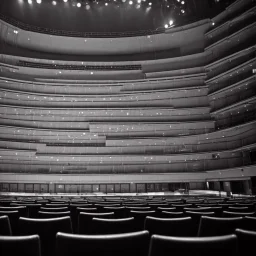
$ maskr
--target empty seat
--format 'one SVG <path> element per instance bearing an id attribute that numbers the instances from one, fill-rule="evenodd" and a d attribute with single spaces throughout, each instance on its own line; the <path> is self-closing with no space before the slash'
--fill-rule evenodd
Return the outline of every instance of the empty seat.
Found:
<path id="1" fill-rule="evenodd" d="M 59 204 L 53 203 L 49 203 L 51 204 L 45 204 L 45 206 L 43 207 L 50 208 L 65 207 L 69 207 L 69 204 L 65 204 L 63 203 Z"/>
<path id="2" fill-rule="evenodd" d="M 149 231 L 150 235 L 154 234 L 170 236 L 180 236 L 184 237 L 187 236 L 191 236 L 193 235 L 192 228 L 192 221 L 191 217 L 177 218 L 157 218 L 149 216 L 147 216 L 145 220 L 145 224 L 144 229 Z"/>
<path id="3" fill-rule="evenodd" d="M 156 212 L 154 211 L 135 211 L 131 210 L 129 214 L 129 217 L 134 217 L 135 223 L 135 229 L 138 230 L 142 230 L 144 229 L 144 225 L 145 219 L 147 216 L 154 216 L 154 217 L 156 216 Z"/>
<path id="4" fill-rule="evenodd" d="M 176 208 L 174 207 L 157 207 L 157 209 L 156 210 L 160 212 L 163 211 L 168 211 L 173 212 L 171 211 L 176 211 Z"/>
<path id="5" fill-rule="evenodd" d="M 255 212 L 235 212 L 227 211 L 223 211 L 223 212 L 222 216 L 225 217 L 240 217 L 251 216 L 255 216 Z"/>
<path id="6" fill-rule="evenodd" d="M 43 204 L 32 203 L 34 204 L 29 203 L 29 204 L 22 203 L 24 204 L 16 203 L 11 203 L 10 206 L 26 206 L 28 213 L 28 217 L 31 218 L 36 218 L 39 210 L 42 205 Z"/>
<path id="7" fill-rule="evenodd" d="M 184 213 L 181 211 L 182 212 L 178 211 L 173 211 L 175 212 L 169 211 L 161 211 L 159 215 L 160 217 L 165 218 L 180 218 L 185 217 Z"/>
<path id="8" fill-rule="evenodd" d="M 236 236 L 237 234 L 238 242 L 238 247 L 239 255 L 251 255 L 256 254 L 252 252 L 255 250 L 256 238 L 256 233 L 255 231 L 251 231 L 240 229 L 236 229 L 235 232 Z"/>
<path id="9" fill-rule="evenodd" d="M 82 256 L 86 255 L 89 256 L 121 256 L 148 256 L 149 241 L 150 239 L 148 231 L 142 231 L 140 232 L 136 232 L 123 234 L 113 235 L 76 235 L 60 233 L 57 234 L 56 243 L 56 256 L 71 256 L 69 255 Z"/>
<path id="10" fill-rule="evenodd" d="M 232 235 L 212 237 L 177 237 L 167 236 L 153 235 L 151 238 L 149 256 L 167 256 L 174 255 L 185 256 L 190 255 L 205 256 L 237 256 L 237 239 L 236 235 Z"/>
<path id="11" fill-rule="evenodd" d="M 112 219 L 93 218 L 92 223 L 93 231 L 92 229 L 93 234 L 116 234 L 123 233 L 134 232 L 135 231 L 135 227 L 134 218 L 130 217 L 132 218 L 113 219 Z"/>
<path id="12" fill-rule="evenodd" d="M 60 212 L 47 212 L 39 211 L 38 214 L 38 218 L 56 218 L 61 217 L 70 216 L 70 211 Z"/>
<path id="13" fill-rule="evenodd" d="M 72 226 L 70 217 L 53 218 L 49 219 L 38 219 L 22 218 L 22 216 L 19 220 L 19 224 L 20 232 L 21 235 L 27 235 L 38 234 L 40 237 L 42 248 L 42 255 L 46 256 L 53 255 L 54 255 L 55 251 L 55 241 L 57 232 L 63 232 L 72 233 Z"/>
<path id="14" fill-rule="evenodd" d="M 195 237 L 198 233 L 199 226 L 200 220 L 202 216 L 215 216 L 215 213 L 213 212 L 203 212 L 205 211 L 199 212 L 187 211 L 186 210 L 185 215 L 192 218 L 192 223 L 193 221 L 192 227 L 193 233 Z"/>
<path id="15" fill-rule="evenodd" d="M 93 230 L 92 221 L 93 218 L 114 218 L 114 212 L 98 213 L 80 212 L 78 222 L 78 233 L 81 234 L 93 234 Z"/>
<path id="16" fill-rule="evenodd" d="M 9 219 L 8 216 L 0 216 L 0 236 L 11 236 L 12 234 L 12 232 Z"/>
<path id="17" fill-rule="evenodd" d="M 20 216 L 24 217 L 28 216 L 28 211 L 26 207 L 27 206 L 11 206 L 7 207 L 0 207 L 0 211 L 18 211 Z"/>
<path id="18" fill-rule="evenodd" d="M 8 216 L 9 219 L 12 232 L 12 235 L 17 235 L 19 232 L 19 227 L 18 222 L 20 215 L 18 211 L 0 211 L 0 216 Z"/>
<path id="19" fill-rule="evenodd" d="M 249 207 L 245 206 L 244 207 L 240 206 L 229 206 L 227 209 L 227 211 L 236 212 L 250 212 L 250 211 Z"/>
<path id="20" fill-rule="evenodd" d="M 40 248 L 40 240 L 38 235 L 33 235 L 29 236 L 0 236 L 0 255 L 3 256 L 12 256 L 16 255 L 21 256 L 39 256 L 41 255 Z"/>
<path id="21" fill-rule="evenodd" d="M 114 212 L 115 218 L 124 218 L 125 216 L 125 214 L 126 208 L 122 206 L 118 207 L 104 207 L 102 210 L 102 211 L 107 212 Z"/>
<path id="22" fill-rule="evenodd" d="M 242 228 L 243 226 L 243 218 L 241 217 L 224 218 L 216 217 L 202 216 L 200 222 L 198 233 L 198 236 L 217 236 L 226 235 L 234 233 L 235 229 L 238 228 Z"/>
<path id="23" fill-rule="evenodd" d="M 243 225 L 243 229 L 252 231 L 256 231 L 256 217 L 245 216 L 243 220 L 244 224 Z"/>
<path id="24" fill-rule="evenodd" d="M 68 211 L 68 207 L 60 207 L 50 208 L 42 207 L 41 206 L 40 211 L 47 212 L 63 212 Z"/>

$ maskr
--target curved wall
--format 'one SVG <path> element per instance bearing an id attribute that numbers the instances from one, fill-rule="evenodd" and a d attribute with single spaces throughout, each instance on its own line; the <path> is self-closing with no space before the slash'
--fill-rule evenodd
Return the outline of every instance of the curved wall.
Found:
<path id="1" fill-rule="evenodd" d="M 251 152 L 256 150 L 255 74 L 251 71 L 255 68 L 255 40 L 252 33 L 255 29 L 255 24 L 252 19 L 250 23 L 234 22 L 234 32 L 229 35 L 222 34 L 223 26 L 216 28 L 213 33 L 202 34 L 200 46 L 207 45 L 204 52 L 164 60 L 127 62 L 103 62 L 99 64 L 112 69 L 118 66 L 123 70 L 97 70 L 99 63 L 84 63 L 33 59 L 32 67 L 19 66 L 19 62 L 30 59 L 2 55 L 0 87 L 0 163 L 1 177 L 6 182 L 19 182 L 38 183 L 75 184 L 149 183 L 156 182 L 166 183 L 194 181 L 203 182 L 217 180 L 241 180 L 256 176 L 254 161 Z M 95 67 L 95 79 L 88 79 L 85 74 L 92 71 L 72 69 L 78 64 Z M 125 65 L 142 65 L 140 70 L 125 70 Z M 238 21 L 247 15 L 243 12 L 236 16 Z M 197 26 L 201 32 L 206 28 L 206 24 Z M 172 34 L 179 33 L 185 35 L 186 31 L 177 31 Z M 63 70 L 61 65 L 68 65 L 67 70 Z M 245 12 L 251 15 L 254 9 Z M 122 79 L 128 72 L 131 76 Z M 173 36 L 167 33 L 159 36 Z M 211 43 L 207 38 L 212 35 Z M 194 26 L 190 31 L 198 29 Z M 159 42 L 159 50 L 163 45 Z M 142 73 L 143 77 L 135 76 Z"/>

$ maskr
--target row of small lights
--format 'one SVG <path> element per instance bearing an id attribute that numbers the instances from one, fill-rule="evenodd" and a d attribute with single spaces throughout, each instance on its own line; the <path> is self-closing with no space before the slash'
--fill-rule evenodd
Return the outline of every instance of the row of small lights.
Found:
<path id="1" fill-rule="evenodd" d="M 134 2 L 137 2 L 137 8 L 140 8 L 140 4 L 143 2 L 146 2 L 146 0 L 138 0 L 134 1 L 130 0 L 129 2 L 127 1 L 131 6 L 132 4 L 133 6 Z M 174 25 L 174 21 L 172 20 L 170 20 L 169 23 L 164 25 L 165 29 L 170 28 Z M 183 0 L 177 0 L 177 2 L 183 5 L 185 5 L 185 1 Z M 82 7 L 82 5 L 79 1 L 76 5 L 78 8 Z M 89 10 L 90 8 L 90 6 L 87 2 L 86 4 L 86 9 Z M 42 2 L 42 0 L 36 0 L 36 3 L 41 4 Z M 56 6 L 57 5 L 57 1 L 52 1 L 52 4 Z M 29 4 L 33 4 L 33 0 L 27 0 Z M 185 10 L 183 9 L 181 9 L 181 13 L 184 14 L 185 12 Z M 64 3 L 66 3 L 70 0 L 63 0 Z M 152 2 L 149 2 L 148 5 L 151 6 L 152 6 Z M 108 4 L 106 1 L 105 6 L 108 6 L 109 3 Z M 125 1 L 127 0 L 122 0 L 123 3 L 127 2 Z M 97 0 L 96 4 L 100 3 Z M 114 0 L 115 3 L 118 0 Z M 167 5 L 168 8 L 171 6 Z"/>

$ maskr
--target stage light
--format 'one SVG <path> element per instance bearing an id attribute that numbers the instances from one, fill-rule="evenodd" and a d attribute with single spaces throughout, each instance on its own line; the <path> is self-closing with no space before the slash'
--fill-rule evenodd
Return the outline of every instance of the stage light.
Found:
<path id="1" fill-rule="evenodd" d="M 164 24 L 166 25 L 163 27 L 168 28 L 169 27 L 168 24 Z"/>
<path id="2" fill-rule="evenodd" d="M 184 15 L 185 11 L 184 8 L 183 10 L 182 8 L 181 11 Z"/>
<path id="3" fill-rule="evenodd" d="M 181 5 L 182 3 L 184 6 L 185 2 L 186 1 L 181 1 Z"/>
<path id="4" fill-rule="evenodd" d="M 52 1 L 53 6 L 54 5 L 57 5 L 57 2 L 56 1 Z"/>
<path id="5" fill-rule="evenodd" d="M 153 3 L 149 2 L 149 6 L 152 6 L 152 4 Z"/>
<path id="6" fill-rule="evenodd" d="M 105 3 L 105 6 L 108 6 L 108 3 Z"/>
<path id="7" fill-rule="evenodd" d="M 172 26 L 174 22 L 173 20 L 170 20 L 169 23 L 170 26 Z"/>
<path id="8" fill-rule="evenodd" d="M 66 3 L 69 1 L 67 0 L 62 0 Z"/>
<path id="9" fill-rule="evenodd" d="M 90 5 L 87 4 L 86 6 L 86 10 L 89 10 L 90 9 Z"/>
<path id="10" fill-rule="evenodd" d="M 77 3 L 77 7 L 80 8 L 81 7 L 81 3 Z"/>
<path id="11" fill-rule="evenodd" d="M 28 0 L 28 3 L 31 4 L 32 4 L 32 0 Z"/>
<path id="12" fill-rule="evenodd" d="M 141 0 L 137 0 L 137 3 L 140 4 L 141 2 Z"/>
<path id="13" fill-rule="evenodd" d="M 141 7 L 140 4 L 137 4 L 136 7 L 136 9 L 139 9 Z"/>
<path id="14" fill-rule="evenodd" d="M 133 1 L 129 1 L 129 4 L 132 5 L 133 3 Z"/>
<path id="15" fill-rule="evenodd" d="M 42 0 L 36 0 L 37 3 L 40 4 L 42 3 Z"/>

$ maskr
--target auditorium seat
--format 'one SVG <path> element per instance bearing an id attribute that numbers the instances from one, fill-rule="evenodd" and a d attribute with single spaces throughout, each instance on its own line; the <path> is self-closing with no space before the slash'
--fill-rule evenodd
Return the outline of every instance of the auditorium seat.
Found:
<path id="1" fill-rule="evenodd" d="M 38 214 L 38 218 L 51 218 L 66 217 L 66 216 L 69 217 L 70 215 L 70 211 L 60 212 L 49 212 L 39 211 Z"/>
<path id="2" fill-rule="evenodd" d="M 250 211 L 249 207 L 245 206 L 244 207 L 240 206 L 229 206 L 227 209 L 227 211 L 236 212 L 250 212 Z"/>
<path id="3" fill-rule="evenodd" d="M 215 236 L 228 235 L 234 233 L 235 229 L 238 228 L 242 228 L 244 223 L 242 217 L 238 217 L 224 218 L 216 217 L 202 216 L 200 221 L 198 233 L 198 236 L 202 237 L 207 236 Z"/>
<path id="4" fill-rule="evenodd" d="M 66 204 L 62 203 L 61 204 L 51 203 L 49 204 L 48 202 L 47 205 L 46 203 L 44 207 L 48 208 L 52 208 L 65 207 L 69 207 L 69 204 L 64 203 Z"/>
<path id="5" fill-rule="evenodd" d="M 181 218 L 185 216 L 184 212 L 182 211 L 161 211 L 158 215 L 163 218 Z"/>
<path id="6" fill-rule="evenodd" d="M 114 212 L 97 213 L 85 212 L 81 212 L 79 213 L 78 222 L 78 233 L 81 234 L 92 234 L 93 232 L 92 219 L 95 218 L 114 218 Z"/>
<path id="7" fill-rule="evenodd" d="M 215 216 L 215 213 L 213 212 L 197 212 L 189 211 L 185 211 L 185 216 L 193 218 L 192 219 L 192 230 L 194 231 L 192 231 L 195 237 L 197 235 L 200 222 L 201 217 L 204 216 Z"/>
<path id="8" fill-rule="evenodd" d="M 149 231 L 150 235 L 156 234 L 160 235 L 171 236 L 179 236 L 183 237 L 188 236 L 193 236 L 193 232 L 192 227 L 193 229 L 193 223 L 191 217 L 177 218 L 159 218 L 148 216 L 147 216 L 145 220 L 145 224 L 144 229 Z"/>
<path id="9" fill-rule="evenodd" d="M 62 212 L 69 211 L 68 208 L 69 207 L 60 207 L 50 208 L 42 207 L 41 206 L 40 211 L 51 212 Z"/>
<path id="10" fill-rule="evenodd" d="M 12 232 L 10 222 L 8 216 L 0 216 L 0 236 L 11 236 L 12 234 Z"/>
<path id="11" fill-rule="evenodd" d="M 114 212 L 115 218 L 124 218 L 125 216 L 125 214 L 126 208 L 122 206 L 116 207 L 112 207 L 106 206 L 108 207 L 105 207 L 101 210 L 104 212 Z"/>
<path id="12" fill-rule="evenodd" d="M 253 216 L 251 217 L 255 216 L 255 212 L 235 212 L 227 211 L 223 211 L 223 212 L 222 216 L 225 217 L 238 217 Z"/>
<path id="13" fill-rule="evenodd" d="M 236 235 L 238 240 L 238 248 L 239 256 L 250 255 L 256 254 L 255 253 L 256 235 L 256 231 L 252 231 L 241 229 L 236 229 L 235 232 Z"/>
<path id="14" fill-rule="evenodd" d="M 106 234 L 115 234 L 124 233 L 135 232 L 135 225 L 134 218 L 131 217 L 129 218 L 112 219 L 94 218 L 92 219 L 92 223 L 93 231 L 92 229 L 93 234 L 101 235 Z"/>
<path id="15" fill-rule="evenodd" d="M 12 232 L 13 235 L 17 235 L 19 232 L 19 227 L 18 222 L 20 215 L 18 211 L 0 211 L 0 216 L 8 216 L 9 219 Z"/>
<path id="16" fill-rule="evenodd" d="M 28 215 L 28 211 L 26 207 L 27 206 L 11 206 L 7 207 L 0 207 L 0 211 L 18 211 L 20 215 L 20 216 L 25 217 L 29 216 Z"/>
<path id="17" fill-rule="evenodd" d="M 3 256 L 41 256 L 40 245 L 40 240 L 38 235 L 33 235 L 29 236 L 0 236 L 0 255 Z"/>
<path id="18" fill-rule="evenodd" d="M 138 230 L 139 231 L 144 229 L 144 225 L 145 219 L 147 216 L 152 216 L 156 217 L 157 215 L 156 211 L 149 211 L 143 210 L 145 211 L 139 211 L 131 210 L 129 213 L 129 217 L 134 217 L 135 222 L 135 226 L 136 230 Z"/>
<path id="19" fill-rule="evenodd" d="M 25 206 L 27 208 L 28 212 L 28 217 L 31 218 L 36 218 L 39 210 L 42 205 L 42 204 L 33 203 L 28 204 L 22 203 L 24 204 L 16 203 L 11 203 L 10 206 Z"/>
<path id="20" fill-rule="evenodd" d="M 256 232 L 256 217 L 245 216 L 243 220 L 244 224 L 243 225 L 243 229 L 247 230 L 254 231 Z"/>
<path id="21" fill-rule="evenodd" d="M 55 255 L 55 246 L 56 236 L 57 232 L 61 232 L 72 233 L 73 231 L 70 217 L 65 217 L 46 219 L 35 219 L 25 218 L 21 217 L 19 220 L 19 225 L 20 235 L 32 235 L 37 234 L 39 235 L 42 247 L 42 255 L 45 256 L 51 256 Z"/>
<path id="22" fill-rule="evenodd" d="M 176 237 L 168 236 L 154 235 L 151 237 L 150 248 L 149 256 L 167 256 L 174 255 L 185 256 L 189 255 L 206 256 L 237 256 L 237 239 L 236 235 L 232 234 L 232 235 L 212 237 Z"/>
<path id="23" fill-rule="evenodd" d="M 176 208 L 174 207 L 157 207 L 156 211 L 161 212 L 162 211 L 166 211 L 175 212 L 176 210 Z"/>
<path id="24" fill-rule="evenodd" d="M 89 256 L 128 256 L 148 256 L 148 252 L 150 237 L 148 231 L 143 231 L 139 232 L 128 233 L 115 235 L 77 235 L 61 233 L 57 233 L 56 244 L 56 256 L 71 256 L 69 255 L 82 256 L 86 255 Z"/>

